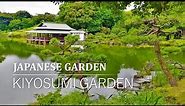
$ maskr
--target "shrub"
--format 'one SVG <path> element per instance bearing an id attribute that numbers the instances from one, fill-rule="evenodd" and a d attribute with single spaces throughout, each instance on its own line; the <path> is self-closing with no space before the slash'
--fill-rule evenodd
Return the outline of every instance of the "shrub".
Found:
<path id="1" fill-rule="evenodd" d="M 110 34 L 110 28 L 102 27 L 100 32 L 106 34 Z"/>
<path id="2" fill-rule="evenodd" d="M 82 62 L 83 61 L 84 62 L 88 62 L 92 60 L 94 56 L 91 54 L 84 52 L 85 53 L 80 53 L 77 58 L 79 60 Z"/>
<path id="3" fill-rule="evenodd" d="M 64 57 L 58 54 L 55 54 L 55 55 L 51 57 L 51 61 L 53 62 L 64 63 L 66 61 Z"/>
<path id="4" fill-rule="evenodd" d="M 123 36 L 121 40 L 123 44 L 130 44 L 135 45 L 139 45 L 143 43 L 147 43 L 147 39 L 146 41 L 147 38 L 144 36 L 124 36 L 124 38 Z"/>
<path id="5" fill-rule="evenodd" d="M 126 36 L 127 34 L 127 32 L 125 28 L 113 28 L 111 31 L 111 33 L 115 34 L 119 36 Z"/>
<path id="6" fill-rule="evenodd" d="M 181 49 L 182 52 L 185 53 L 185 46 L 182 46 Z"/>
<path id="7" fill-rule="evenodd" d="M 4 62 L 5 57 L 0 55 L 0 64 L 3 60 Z"/>
<path id="8" fill-rule="evenodd" d="M 159 87 L 163 86 L 167 84 L 168 84 L 168 82 L 166 76 L 165 77 L 164 73 L 160 72 L 155 72 L 157 73 L 155 77 L 153 78 L 153 82 L 154 86 Z"/>
<path id="9" fill-rule="evenodd" d="M 137 36 L 124 36 L 123 38 L 122 36 L 121 42 L 126 45 L 127 44 L 139 44 L 140 41 L 139 41 Z"/>
<path id="10" fill-rule="evenodd" d="M 54 105 L 59 104 L 63 105 L 61 104 L 76 105 L 83 105 L 88 103 L 89 105 L 90 99 L 86 96 L 88 95 L 84 95 L 80 92 L 73 92 L 68 95 L 64 96 L 61 95 L 59 91 L 60 90 L 56 91 L 53 93 L 51 92 L 46 95 L 41 95 L 37 96 L 37 102 L 34 104 L 45 105 Z"/>
<path id="11" fill-rule="evenodd" d="M 5 49 L 4 45 L 0 43 L 0 50 L 4 50 Z"/>
<path id="12" fill-rule="evenodd" d="M 18 30 L 20 31 L 9 32 L 8 35 L 9 37 L 16 38 L 26 37 L 26 35 L 27 35 L 25 30 Z"/>
<path id="13" fill-rule="evenodd" d="M 173 45 L 169 42 L 167 41 L 164 41 L 160 42 L 160 45 L 163 46 L 169 46 Z"/>
<path id="14" fill-rule="evenodd" d="M 168 47 L 164 47 L 162 50 L 165 52 L 172 53 L 177 53 L 181 51 L 182 50 L 178 47 L 172 46 Z"/>
<path id="15" fill-rule="evenodd" d="M 177 47 L 185 46 L 185 41 L 183 40 L 177 40 L 174 42 L 174 46 L 179 46 Z"/>
<path id="16" fill-rule="evenodd" d="M 102 104 L 107 105 L 116 104 L 120 105 L 120 104 L 124 105 L 124 104 L 128 105 L 133 104 L 133 105 L 144 104 L 150 105 L 163 104 L 165 103 L 165 98 L 161 94 L 156 91 L 152 90 L 148 90 L 146 91 L 142 91 L 138 93 L 136 94 L 138 95 L 128 92 L 127 93 L 123 92 L 118 94 L 120 95 L 116 96 L 115 96 L 110 99 L 107 99 L 103 96 L 101 94 L 98 100 L 91 100 L 88 95 L 82 93 L 77 91 L 72 92 L 69 94 L 64 96 L 63 97 L 59 91 L 52 93 L 51 92 L 46 95 L 41 95 L 37 96 L 37 102 L 34 104 L 41 105 L 51 105 L 55 104 L 66 105 L 98 105 Z"/>
<path id="17" fill-rule="evenodd" d="M 52 51 L 48 49 L 45 49 L 40 52 L 40 53 L 45 56 L 50 56 L 54 53 Z"/>
<path id="18" fill-rule="evenodd" d="M 50 45 L 55 46 L 59 46 L 60 44 L 60 40 L 59 40 L 56 38 L 52 38 L 49 43 Z"/>
<path id="19" fill-rule="evenodd" d="M 128 32 L 128 35 L 132 35 L 130 36 L 134 35 L 138 35 L 139 34 L 139 30 L 135 28 L 131 28 Z"/>
<path id="20" fill-rule="evenodd" d="M 171 70 L 173 75 L 176 79 L 181 79 L 184 75 L 183 71 L 177 69 L 173 69 Z"/>
<path id="21" fill-rule="evenodd" d="M 101 54 L 96 57 L 96 61 L 101 62 L 107 62 L 107 56 L 103 54 Z"/>
<path id="22" fill-rule="evenodd" d="M 96 45 L 92 42 L 86 42 L 88 41 L 84 42 L 84 46 L 85 50 L 88 49 L 88 50 L 92 50 L 96 48 Z"/>

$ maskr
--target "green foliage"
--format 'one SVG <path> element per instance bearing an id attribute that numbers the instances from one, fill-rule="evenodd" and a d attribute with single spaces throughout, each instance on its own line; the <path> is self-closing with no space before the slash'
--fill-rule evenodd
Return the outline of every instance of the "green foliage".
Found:
<path id="1" fill-rule="evenodd" d="M 77 92 L 73 92 L 69 95 L 63 96 L 62 97 L 59 91 L 57 91 L 53 93 L 50 92 L 48 95 L 44 96 L 45 95 L 39 95 L 37 98 L 37 102 L 34 104 L 43 105 L 53 105 L 62 104 L 66 105 L 64 104 L 69 105 L 78 105 L 76 104 L 80 105 L 83 105 L 89 102 L 90 101 L 88 97 L 87 99 L 87 96 L 82 94 L 83 93 Z"/>
<path id="2" fill-rule="evenodd" d="M 47 22 L 55 22 L 56 21 L 55 17 L 57 16 L 53 14 L 51 14 L 46 12 L 45 14 L 39 14 L 35 16 L 32 17 L 33 22 L 34 20 L 35 25 L 39 24 L 44 21 Z"/>
<path id="3" fill-rule="evenodd" d="M 146 91 L 142 91 L 138 93 L 138 95 L 130 93 L 120 93 L 120 95 L 112 98 L 113 99 L 107 100 L 100 100 L 97 102 L 93 104 L 113 104 L 124 105 L 122 104 L 129 105 L 139 105 L 137 104 L 144 105 L 152 105 L 161 104 L 165 103 L 164 97 L 156 92 L 157 91 L 149 90 L 151 91 L 147 90 Z"/>
<path id="4" fill-rule="evenodd" d="M 99 104 L 104 105 L 108 105 L 113 104 L 122 105 L 127 104 L 125 105 L 133 104 L 131 105 L 144 104 L 153 105 L 160 104 L 164 104 L 165 102 L 165 101 L 164 97 L 159 94 L 155 91 L 149 90 L 151 91 L 146 90 L 148 91 L 142 91 L 138 93 L 138 95 L 131 93 L 127 93 L 123 92 L 118 96 L 116 96 L 108 100 L 104 99 L 106 98 L 101 98 L 98 100 L 90 100 L 90 97 L 89 99 L 88 95 L 80 93 L 81 92 L 73 92 L 68 95 L 64 96 L 61 95 L 59 91 L 52 93 L 47 94 L 49 95 L 42 95 L 37 97 L 37 102 L 34 104 L 45 105 L 61 104 L 68 105 L 86 105 L 84 104 L 91 105 L 95 105 Z"/>
<path id="5" fill-rule="evenodd" d="M 20 10 L 22 11 L 17 11 L 15 14 L 15 18 L 19 19 L 24 18 L 31 18 L 32 17 L 30 13 L 26 11 L 24 11 Z"/>
<path id="6" fill-rule="evenodd" d="M 185 53 L 185 46 L 182 46 L 181 49 L 182 52 Z"/>
<path id="7" fill-rule="evenodd" d="M 97 56 L 96 59 L 98 62 L 106 63 L 107 61 L 107 56 L 103 54 L 101 54 Z"/>
<path id="8" fill-rule="evenodd" d="M 171 69 L 172 71 L 172 73 L 177 80 L 182 79 L 180 78 L 184 77 L 184 74 L 182 70 L 176 69 Z"/>
<path id="9" fill-rule="evenodd" d="M 173 53 L 177 53 L 181 51 L 182 50 L 178 47 L 172 46 L 168 47 L 164 47 L 162 50 L 162 52 Z"/>
<path id="10" fill-rule="evenodd" d="M 53 93 L 51 92 L 46 95 L 47 96 L 42 95 L 38 95 L 37 98 L 37 103 L 36 104 L 44 105 L 55 104 L 60 104 L 62 102 L 61 99 L 61 95 L 59 91 L 57 91 Z"/>
<path id="11" fill-rule="evenodd" d="M 53 62 L 64 63 L 64 65 L 66 61 L 67 61 L 65 57 L 58 54 L 54 54 L 51 58 L 50 60 Z"/>
<path id="12" fill-rule="evenodd" d="M 27 36 L 26 31 L 27 30 L 20 30 L 16 31 L 10 32 L 6 35 L 8 35 L 8 37 L 21 39 L 22 38 L 26 38 L 26 34 Z"/>
<path id="13" fill-rule="evenodd" d="M 117 18 L 114 13 L 114 10 L 109 8 L 106 6 L 104 5 L 108 5 L 102 3 L 100 7 L 100 5 L 96 5 L 96 3 L 88 2 L 75 2 L 69 3 L 71 2 L 66 2 L 66 3 L 60 6 L 60 10 L 58 19 L 61 21 L 66 23 L 72 27 L 76 29 L 87 29 L 87 31 L 92 33 L 99 32 L 103 26 L 104 27 L 111 28 L 115 23 L 117 21 L 116 18 Z"/>
<path id="14" fill-rule="evenodd" d="M 3 44 L 1 42 L 0 44 L 0 50 L 4 50 L 5 48 Z"/>
<path id="15" fill-rule="evenodd" d="M 139 35 L 140 33 L 143 29 L 141 29 L 142 27 L 141 28 L 142 22 L 141 24 L 142 20 L 141 17 L 137 15 L 135 15 L 131 12 L 130 11 L 128 12 L 123 12 L 123 16 L 122 17 L 115 25 L 114 27 L 113 25 L 112 31 L 113 33 L 124 36 L 127 35 L 132 35 L 136 36 L 134 35 Z"/>
<path id="16" fill-rule="evenodd" d="M 59 18 L 62 22 L 63 21 L 72 27 L 77 29 L 86 28 L 87 28 L 88 23 L 93 20 L 92 17 L 95 13 L 95 9 L 96 9 L 95 7 L 91 5 L 87 6 L 84 2 L 76 2 L 72 3 L 66 3 L 60 6 Z"/>
<path id="17" fill-rule="evenodd" d="M 91 50 L 95 48 L 96 46 L 94 43 L 90 42 L 85 42 L 83 43 L 85 50 Z"/>
<path id="18" fill-rule="evenodd" d="M 9 29 L 18 30 L 22 29 L 21 26 L 21 20 L 19 19 L 14 20 L 10 21 L 9 27 L 11 28 Z"/>
<path id="19" fill-rule="evenodd" d="M 181 41 L 180 39 L 176 40 L 172 39 L 174 40 L 164 41 L 163 40 L 160 44 L 163 46 L 171 46 L 180 47 L 185 46 L 185 41 L 182 39 Z"/>
<path id="20" fill-rule="evenodd" d="M 0 55 L 0 63 L 2 63 L 5 59 L 5 57 Z"/>
<path id="21" fill-rule="evenodd" d="M 100 31 L 102 33 L 106 34 L 110 34 L 110 30 L 111 32 L 110 28 L 102 27 Z"/>
<path id="22" fill-rule="evenodd" d="M 31 14 L 26 11 L 18 11 L 15 13 L 0 13 L 0 31 L 6 31 L 19 30 L 21 29 L 33 27 L 33 26 L 38 24 L 42 22 L 42 21 L 53 22 L 55 21 L 55 15 L 48 13 L 43 14 L 39 14 L 35 16 L 29 15 Z"/>
<path id="23" fill-rule="evenodd" d="M 105 72 L 103 73 L 113 74 L 117 74 L 119 72 L 120 68 L 121 65 L 124 64 L 125 68 L 131 68 L 131 67 L 137 70 L 142 70 L 145 65 L 146 61 L 152 61 L 153 63 L 155 56 L 155 52 L 154 54 L 153 48 L 148 47 L 144 48 L 134 48 L 136 47 L 130 48 L 119 46 L 111 46 L 113 47 L 106 45 L 98 45 L 97 47 L 93 49 L 89 49 L 87 52 L 94 55 L 94 58 L 97 58 L 97 56 L 104 57 L 106 58 L 107 67 Z M 156 69 L 157 68 L 153 69 L 156 70 Z M 143 55 L 144 54 L 146 55 Z"/>
<path id="24" fill-rule="evenodd" d="M 185 79 L 183 79 L 178 82 L 178 86 L 176 87 L 165 87 L 164 90 L 165 88 L 167 92 L 163 95 L 166 95 L 166 98 L 170 98 L 168 99 L 167 99 L 170 104 L 185 104 L 185 99 L 184 95 L 185 89 L 184 88 L 185 86 L 184 85 Z"/>
<path id="25" fill-rule="evenodd" d="M 60 46 L 60 40 L 59 40 L 56 38 L 52 38 L 49 43 L 50 45 L 55 46 Z"/>
<path id="26" fill-rule="evenodd" d="M 125 36 L 121 38 L 121 40 L 123 44 L 128 44 L 137 45 L 146 44 L 153 45 L 153 42 L 158 38 L 155 36 Z"/>
<path id="27" fill-rule="evenodd" d="M 77 58 L 80 62 L 85 62 L 83 63 L 87 62 L 91 62 L 93 59 L 93 55 L 89 53 L 83 52 L 85 53 L 80 53 Z"/>
<path id="28" fill-rule="evenodd" d="M 40 51 L 41 55 L 47 56 L 51 56 L 53 53 L 52 51 L 48 49 L 45 49 Z"/>
<path id="29" fill-rule="evenodd" d="M 19 41 L 11 40 L 5 39 L 7 40 L 2 40 L 0 41 L 2 45 L 3 45 L 5 49 L 0 49 L 1 52 L 0 53 L 4 55 L 16 54 L 17 56 L 22 57 L 28 57 L 34 53 L 36 54 L 40 52 L 42 49 L 43 48 L 34 47 L 36 46 L 29 45 L 26 43 L 21 42 Z"/>
<path id="30" fill-rule="evenodd" d="M 69 36 L 65 36 L 64 40 L 65 38 L 65 44 L 69 44 L 70 45 L 75 43 L 79 38 L 79 36 L 77 35 L 67 35 Z"/>
<path id="31" fill-rule="evenodd" d="M 20 30 L 20 29 L 32 27 L 35 23 L 34 22 L 31 18 L 23 18 L 20 20 L 21 19 L 17 19 L 10 21 L 8 28 L 9 26 L 9 29 L 14 30 Z"/>
<path id="32" fill-rule="evenodd" d="M 155 77 L 151 80 L 153 80 L 153 85 L 156 87 L 160 87 L 165 85 L 168 84 L 168 81 L 165 75 L 163 75 L 165 74 L 161 72 L 157 72 Z"/>
<path id="33" fill-rule="evenodd" d="M 143 2 L 141 1 L 137 1 L 139 2 L 134 2 L 134 5 L 138 8 L 136 8 L 132 11 L 135 11 L 133 12 L 139 14 L 143 16 L 148 15 L 157 15 L 166 10 L 170 7 L 166 6 L 168 5 L 168 2 L 165 1 L 161 2 L 162 1 L 158 2 L 151 2 L 147 1 Z"/>

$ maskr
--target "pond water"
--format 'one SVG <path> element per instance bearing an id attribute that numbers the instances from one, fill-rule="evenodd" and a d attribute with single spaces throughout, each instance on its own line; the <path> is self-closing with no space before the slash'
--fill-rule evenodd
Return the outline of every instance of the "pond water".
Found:
<path id="1" fill-rule="evenodd" d="M 27 88 L 17 88 L 19 87 L 13 88 L 13 78 L 19 77 L 29 78 L 32 76 L 30 75 L 25 75 L 18 76 L 20 75 L 14 75 L 13 72 L 13 63 L 23 63 L 28 62 L 26 63 L 43 62 L 50 62 L 48 61 L 42 61 L 39 57 L 35 55 L 31 55 L 30 57 L 26 58 L 19 58 L 18 56 L 12 55 L 8 55 L 10 56 L 6 56 L 5 60 L 1 63 L 0 64 L 0 104 L 27 104 L 33 102 L 35 100 L 34 95 L 35 94 L 46 93 L 50 91 L 53 91 L 53 88 L 47 89 Z M 38 77 L 42 78 L 41 76 Z M 36 74 L 35 77 L 37 76 Z"/>
<path id="2" fill-rule="evenodd" d="M 38 77 L 42 79 L 42 80 L 47 77 L 48 78 L 52 78 L 56 79 L 57 77 L 57 73 L 55 72 L 45 72 L 47 73 L 39 72 L 35 72 L 23 74 L 14 74 L 13 71 L 13 64 L 16 63 L 38 63 L 51 62 L 47 60 L 44 61 L 40 59 L 37 55 L 32 55 L 27 58 L 21 58 L 15 55 L 8 55 L 0 64 L 0 104 L 27 104 L 31 103 L 35 101 L 35 99 L 34 95 L 37 94 L 46 94 L 49 92 L 55 91 L 55 88 L 51 87 L 48 89 L 41 87 L 41 89 L 40 89 L 33 87 L 32 83 L 30 88 L 26 87 L 28 85 L 24 85 L 24 89 L 20 83 L 21 87 L 20 89 L 17 85 L 17 87 L 13 88 L 13 79 L 19 78 L 26 79 L 36 78 Z M 140 83 L 150 81 L 151 79 L 149 75 L 147 78 L 141 79 L 143 78 L 138 79 L 134 79 L 134 76 L 137 75 L 137 71 L 131 68 L 126 68 L 128 69 L 121 69 L 119 73 L 117 75 L 117 79 L 120 78 L 127 78 L 131 84 L 132 80 L 133 80 L 133 88 L 127 87 L 127 89 L 137 91 L 135 90 L 139 90 Z M 118 89 L 116 88 L 112 88 L 102 87 L 97 88 L 93 85 L 89 90 L 88 94 L 91 96 L 91 99 L 97 99 L 102 95 L 107 98 L 109 98 L 115 95 L 118 95 Z M 61 89 L 62 95 L 66 95 L 74 91 L 84 91 L 79 89 L 80 87 L 80 79 L 72 78 L 67 82 L 74 85 L 73 83 L 75 83 L 76 88 L 72 87 L 73 88 L 63 88 Z M 95 83 L 101 83 L 97 81 L 97 76 L 90 76 L 85 78 L 88 79 L 84 82 L 87 84 L 91 83 L 91 79 L 95 79 Z M 115 83 L 112 82 L 105 86 L 111 86 Z M 124 81 L 121 81 L 123 84 L 124 85 Z M 21 81 L 19 81 L 21 84 L 22 79 Z M 35 83 L 38 84 L 38 82 Z"/>

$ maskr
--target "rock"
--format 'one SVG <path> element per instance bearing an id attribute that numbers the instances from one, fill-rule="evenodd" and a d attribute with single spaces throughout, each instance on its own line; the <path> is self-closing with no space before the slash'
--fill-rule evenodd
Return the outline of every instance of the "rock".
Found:
<path id="1" fill-rule="evenodd" d="M 125 46 L 129 47 L 133 47 L 133 45 L 132 44 L 128 44 Z"/>
<path id="2" fill-rule="evenodd" d="M 136 87 L 130 88 L 130 87 L 125 89 L 132 91 L 137 91 L 141 89 L 137 88 L 134 88 Z"/>
<path id="3" fill-rule="evenodd" d="M 140 87 L 141 85 L 137 83 L 135 83 L 134 82 L 133 87 Z"/>
<path id="4" fill-rule="evenodd" d="M 140 84 L 145 83 L 150 83 L 150 80 L 142 78 L 140 78 L 135 81 L 135 82 Z"/>
<path id="5" fill-rule="evenodd" d="M 151 81 L 152 79 L 152 75 L 148 75 L 144 77 L 144 79 L 149 80 Z"/>
<path id="6" fill-rule="evenodd" d="M 143 78 L 143 76 L 138 74 L 136 75 L 134 75 L 134 80 L 137 80 L 139 78 Z"/>

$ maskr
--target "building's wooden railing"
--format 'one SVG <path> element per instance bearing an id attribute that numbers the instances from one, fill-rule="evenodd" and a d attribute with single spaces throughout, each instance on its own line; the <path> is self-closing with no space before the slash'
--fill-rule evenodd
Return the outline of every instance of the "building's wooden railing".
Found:
<path id="1" fill-rule="evenodd" d="M 52 38 L 53 37 L 41 37 L 31 36 L 27 38 L 27 42 L 39 44 L 44 44 L 44 43 L 48 44 L 49 42 Z M 64 42 L 64 38 L 62 37 L 56 37 L 61 41 L 59 42 Z"/>

